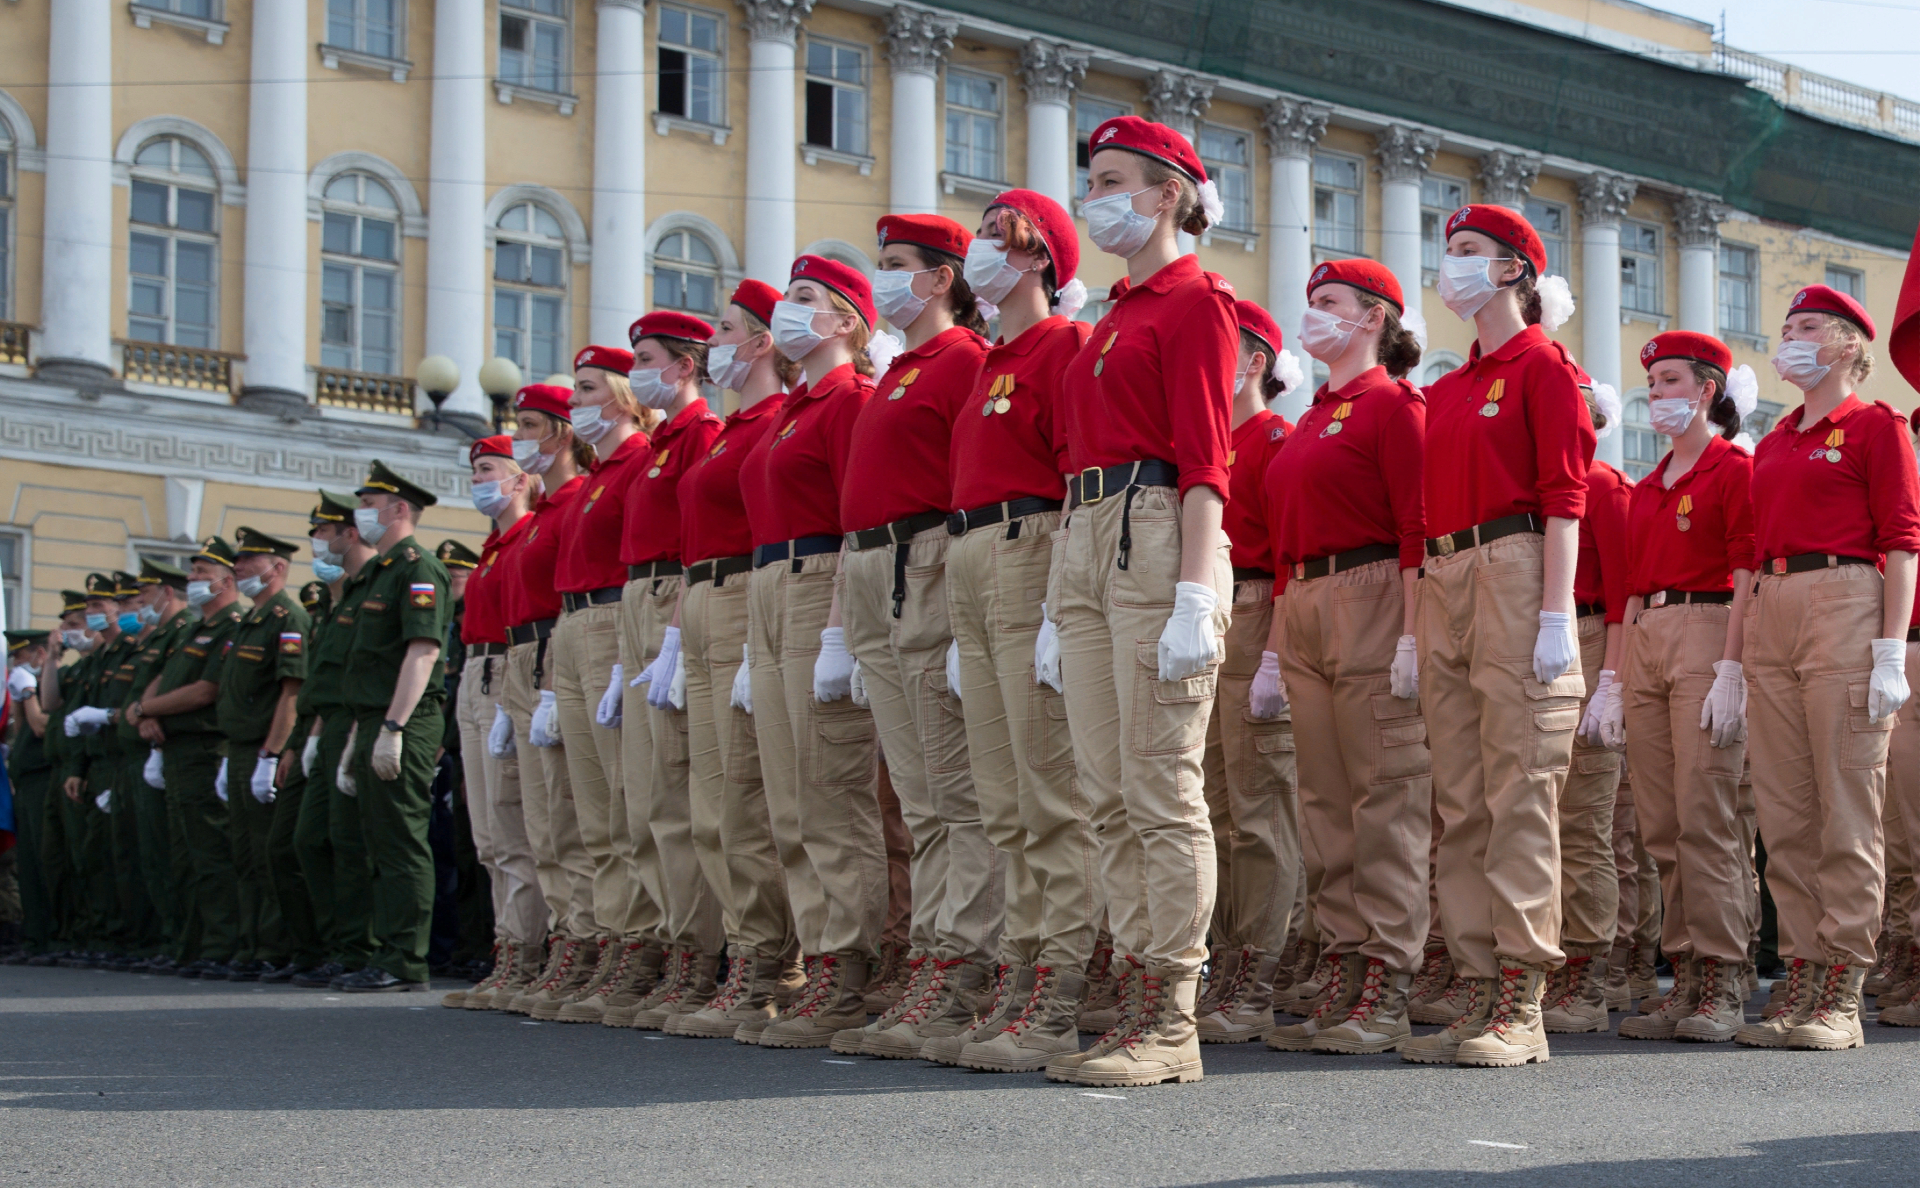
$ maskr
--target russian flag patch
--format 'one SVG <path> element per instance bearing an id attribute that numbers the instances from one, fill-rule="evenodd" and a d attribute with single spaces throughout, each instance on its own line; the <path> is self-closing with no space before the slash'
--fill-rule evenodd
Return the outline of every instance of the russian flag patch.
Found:
<path id="1" fill-rule="evenodd" d="M 284 655 L 300 655 L 303 651 L 304 639 L 302 634 L 298 632 L 284 632 L 280 634 L 279 651 Z"/>
<path id="2" fill-rule="evenodd" d="M 410 603 L 417 608 L 432 608 L 436 601 L 436 586 L 432 583 L 414 583 L 410 585 Z"/>

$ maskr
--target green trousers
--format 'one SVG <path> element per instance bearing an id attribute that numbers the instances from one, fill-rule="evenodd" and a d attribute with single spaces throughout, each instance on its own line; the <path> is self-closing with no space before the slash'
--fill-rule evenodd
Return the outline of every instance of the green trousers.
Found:
<path id="1" fill-rule="evenodd" d="M 144 775 L 147 752 L 142 752 L 129 799 L 136 803 L 135 824 L 139 871 L 153 915 L 156 938 L 153 951 L 177 955 L 181 925 L 180 909 L 181 889 L 176 879 L 169 828 L 169 809 L 165 791 L 148 785 Z"/>
<path id="2" fill-rule="evenodd" d="M 88 951 L 120 952 L 127 943 L 127 930 L 120 911 L 117 871 L 114 864 L 112 824 L 108 810 L 100 808 L 96 799 L 118 782 L 116 765 L 110 760 L 98 759 L 91 765 L 86 787 L 73 810 L 77 815 L 74 835 L 80 842 L 75 864 L 80 873 L 82 899 L 87 922 L 82 934 Z"/>
<path id="3" fill-rule="evenodd" d="M 112 859 L 119 916 L 125 931 L 124 951 L 148 957 L 162 950 L 161 927 L 148 889 L 139 836 L 141 816 L 148 809 L 142 793 L 144 786 L 142 771 L 148 751 L 142 747 L 134 759 L 130 747 L 119 749 L 118 774 L 113 785 L 109 815 Z"/>
<path id="4" fill-rule="evenodd" d="M 431 808 L 431 786 L 444 730 L 440 700 L 423 700 L 411 716 L 403 735 L 400 770 L 395 780 L 381 780 L 372 772 L 371 751 L 385 715 L 383 710 L 367 711 L 357 717 L 358 727 L 350 769 L 357 786 L 362 829 L 372 878 L 374 952 L 371 964 L 404 981 L 429 981 L 427 958 L 434 898 L 434 863 L 428 837 Z"/>
<path id="5" fill-rule="evenodd" d="M 306 735 L 303 729 L 295 731 L 290 757 L 283 756 L 281 763 L 282 785 L 272 806 L 272 818 L 267 841 L 266 862 L 285 940 L 287 960 L 300 969 L 321 965 L 327 958 L 317 926 L 314 905 L 295 840 L 309 781 L 300 766 L 300 750 Z"/>
<path id="6" fill-rule="evenodd" d="M 180 951 L 172 955 L 181 962 L 204 960 L 227 964 L 235 959 L 239 914 L 228 822 L 228 805 L 215 794 L 215 782 L 222 759 L 220 736 L 206 734 L 169 738 L 163 749 L 164 780 L 169 813 L 169 834 L 176 866 L 183 888 Z M 229 800 L 236 792 L 229 772 Z"/>
<path id="7" fill-rule="evenodd" d="M 51 771 L 43 767 L 34 771 L 23 773 L 10 772 L 14 802 L 16 846 L 23 919 L 23 940 L 31 953 L 49 952 L 54 933 L 53 906 L 48 891 L 42 850 L 45 843 L 45 810 Z"/>
<path id="8" fill-rule="evenodd" d="M 252 781 L 264 740 L 229 740 L 228 826 L 238 905 L 238 937 L 235 960 L 242 963 L 266 962 L 278 967 L 287 963 L 290 946 L 286 937 L 270 872 L 268 851 L 275 804 L 260 802 L 252 792 Z"/>
<path id="9" fill-rule="evenodd" d="M 64 791 L 64 778 L 56 770 L 49 773 L 48 788 L 40 811 L 41 841 L 39 856 L 49 903 L 49 944 L 56 952 L 79 948 L 78 928 L 81 915 L 77 875 L 68 838 L 74 817 Z"/>
<path id="10" fill-rule="evenodd" d="M 336 775 L 353 723 L 350 715 L 342 711 L 323 719 L 317 758 L 301 800 L 293 840 L 326 959 L 356 971 L 366 967 L 372 958 L 371 882 L 357 798 L 344 796 L 338 789 Z"/>

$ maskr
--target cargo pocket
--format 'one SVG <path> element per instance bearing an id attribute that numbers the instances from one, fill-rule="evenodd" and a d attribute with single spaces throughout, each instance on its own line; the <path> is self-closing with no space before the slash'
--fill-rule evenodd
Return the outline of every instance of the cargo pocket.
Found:
<path id="1" fill-rule="evenodd" d="M 649 707 L 647 712 L 665 721 L 665 729 L 661 733 L 667 753 L 664 758 L 665 766 L 670 769 L 684 769 L 690 766 L 689 714 L 684 711 L 668 709 L 659 710 Z"/>
<path id="2" fill-rule="evenodd" d="M 1138 756 L 1178 754 L 1199 748 L 1205 743 L 1211 708 L 1216 694 L 1216 671 L 1211 668 L 1185 680 L 1165 681 L 1158 679 L 1157 640 L 1137 641 L 1133 714 L 1133 750 Z"/>
<path id="3" fill-rule="evenodd" d="M 837 575 L 834 571 L 823 571 L 791 575 L 787 579 L 783 593 L 781 633 L 784 656 L 818 656 L 820 648 L 820 631 L 827 623 Z"/>
<path id="4" fill-rule="evenodd" d="M 1431 775 L 1430 753 L 1426 743 L 1426 726 L 1417 701 L 1395 697 L 1391 693 L 1373 694 L 1370 699 L 1373 722 L 1371 785 L 1378 786 Z"/>
<path id="5" fill-rule="evenodd" d="M 873 718 L 867 710 L 854 707 L 850 709 L 815 710 L 815 727 L 810 740 L 809 773 L 812 783 L 819 786 L 839 786 L 858 785 L 869 782 L 875 775 L 875 728 Z"/>
<path id="6" fill-rule="evenodd" d="M 1850 770 L 1871 769 L 1885 765 L 1892 729 L 1899 715 L 1891 715 L 1877 723 L 1871 721 L 1867 707 L 1869 682 L 1861 681 L 1848 683 L 1848 731 L 1843 743 L 1842 768 Z"/>
<path id="7" fill-rule="evenodd" d="M 1029 692 L 1027 722 L 1028 764 L 1036 771 L 1056 770 L 1070 768 L 1075 764 L 1064 698 L 1050 687 L 1035 681 Z"/>
<path id="8" fill-rule="evenodd" d="M 928 667 L 920 682 L 921 715 L 919 723 L 924 764 L 928 773 L 943 773 L 967 770 L 969 763 L 963 705 L 951 693 L 947 683 L 945 661 L 946 652 L 942 650 Z"/>
<path id="9" fill-rule="evenodd" d="M 993 606 L 997 627 L 1003 631 L 1022 631 L 1037 628 L 1041 620 L 1041 603 L 1046 599 L 1054 550 L 1053 541 L 1047 534 L 994 543 L 991 552 Z M 981 531 L 1005 531 L 1002 526 Z"/>
<path id="10" fill-rule="evenodd" d="M 1531 676 L 1522 677 L 1523 691 L 1531 718 L 1526 748 L 1526 771 L 1537 774 L 1567 772 L 1571 764 L 1573 737 L 1580 720 L 1580 700 L 1584 692 L 1584 677 L 1576 670 L 1562 675 L 1549 685 L 1543 685 Z"/>
<path id="11" fill-rule="evenodd" d="M 1242 713 L 1243 728 L 1252 743 L 1255 785 L 1252 790 L 1257 793 L 1276 793 L 1290 797 L 1295 794 L 1297 782 L 1296 746 L 1291 718 L 1255 719 L 1250 714 Z"/>
<path id="12" fill-rule="evenodd" d="M 723 769 L 726 780 L 734 785 L 751 786 L 761 783 L 760 760 L 753 716 L 738 708 L 730 707 L 723 711 L 728 718 L 719 725 L 725 733 Z"/>
<path id="13" fill-rule="evenodd" d="M 952 635 L 945 583 L 946 564 L 942 561 L 931 565 L 909 566 L 904 570 L 905 596 L 900 618 L 894 624 L 895 645 L 901 653 L 923 651 L 946 643 Z M 886 605 L 891 608 L 891 568 Z"/>

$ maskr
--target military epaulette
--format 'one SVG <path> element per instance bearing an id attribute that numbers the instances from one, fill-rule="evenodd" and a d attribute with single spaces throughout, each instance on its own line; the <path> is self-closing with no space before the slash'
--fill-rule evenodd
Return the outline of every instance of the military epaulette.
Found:
<path id="1" fill-rule="evenodd" d="M 283 605 L 274 605 L 271 611 L 272 616 L 276 618 L 285 618 L 289 612 L 287 607 Z"/>
<path id="2" fill-rule="evenodd" d="M 385 567 L 391 564 L 395 558 L 395 554 L 388 554 L 381 559 L 380 563 L 381 567 Z"/>
<path id="3" fill-rule="evenodd" d="M 407 546 L 404 550 L 406 560 L 410 563 L 416 562 L 420 560 L 420 554 L 416 548 L 412 546 Z"/>

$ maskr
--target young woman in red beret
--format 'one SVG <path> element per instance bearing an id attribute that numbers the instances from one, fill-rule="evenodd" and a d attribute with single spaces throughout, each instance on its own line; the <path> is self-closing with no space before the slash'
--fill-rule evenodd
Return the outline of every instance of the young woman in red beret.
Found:
<path id="1" fill-rule="evenodd" d="M 1100 843 L 1100 863 L 1117 963 L 1124 972 L 1124 1003 L 1119 1022 L 1084 1055 L 1062 1055 L 1048 1065 L 1048 1077 L 1098 1086 L 1199 1080 L 1202 1073 L 1195 1012 L 1216 883 L 1216 859 L 1204 788 L 1203 758 L 1232 570 L 1221 525 L 1228 484 L 1231 409 L 1238 339 L 1231 286 L 1179 251 L 1178 234 L 1202 232 L 1221 209 L 1205 170 L 1187 140 L 1173 129 L 1130 116 L 1107 121 L 1094 131 L 1085 212 L 1094 243 L 1127 261 L 1127 276 L 1109 291 L 1113 306 L 1067 371 L 1064 392 L 1074 508 L 1046 604 L 1057 631 L 1076 766 Z"/>
<path id="2" fill-rule="evenodd" d="M 1271 1029 L 1267 1044 L 1279 1050 L 1369 1053 L 1391 1051 L 1409 1036 L 1408 998 L 1429 930 L 1428 865 L 1432 787 L 1428 752 L 1417 699 L 1420 673 L 1413 640 L 1424 533 L 1422 456 L 1427 406 L 1405 376 L 1421 359 L 1421 343 L 1403 321 L 1403 294 L 1392 272 L 1371 260 L 1351 259 L 1321 264 L 1309 279 L 1301 345 L 1329 368 L 1328 380 L 1265 474 L 1265 495 L 1282 593 L 1251 690 L 1251 715 L 1269 721 L 1290 710 L 1297 751 L 1301 828 L 1309 837 L 1320 874 L 1312 908 L 1323 947 L 1323 989 L 1302 1023 Z"/>
<path id="3" fill-rule="evenodd" d="M 972 394 L 986 348 L 984 320 L 962 273 L 971 236 L 958 222 L 937 215 L 888 215 L 878 221 L 879 254 L 873 289 L 876 309 L 905 340 L 853 426 L 839 507 L 846 547 L 837 606 L 884 751 L 888 775 L 913 844 L 908 969 L 904 993 L 875 1022 L 834 1040 L 836 1051 L 898 1057 L 917 1056 L 922 1042 L 968 1029 L 993 993 L 1004 869 L 999 853 L 987 840 L 968 765 L 960 691 L 949 686 L 947 659 L 952 642 L 945 585 L 951 486 L 948 464 L 952 427 Z M 898 966 L 901 955 L 883 952 L 883 963 Z"/>
<path id="4" fill-rule="evenodd" d="M 835 609 L 843 538 L 840 504 L 854 422 L 873 393 L 872 364 L 866 353 L 876 316 L 867 279 L 856 268 L 809 254 L 795 260 L 785 295 L 775 306 L 770 328 L 777 350 L 801 365 L 804 381 L 788 395 L 772 429 L 752 448 L 741 468 L 741 485 L 754 542 L 754 572 L 749 581 L 749 644 L 753 704 L 770 814 L 808 974 L 807 984 L 756 1037 L 764 1047 L 823 1047 L 839 1032 L 866 1024 L 863 995 L 887 906 L 886 855 L 876 789 L 875 727 L 870 712 L 851 699 L 854 668 Z M 744 1027 L 737 1039 L 755 1039 Z"/>
<path id="5" fill-rule="evenodd" d="M 1417 634 L 1421 701 L 1431 750 L 1433 791 L 1441 829 L 1435 875 L 1443 927 L 1457 972 L 1472 982 L 1468 1009 L 1441 1033 L 1403 1041 L 1400 1052 L 1408 1062 L 1508 1067 L 1549 1058 L 1540 1002 L 1546 976 L 1565 959 L 1559 944 L 1558 806 L 1585 689 L 1574 626 L 1573 578 L 1595 433 L 1571 358 L 1541 327 L 1549 295 L 1558 306 L 1565 282 L 1545 277 L 1545 247 L 1526 220 L 1505 207 L 1473 204 L 1450 215 L 1437 292 L 1454 313 L 1473 322 L 1477 337 L 1466 364 L 1429 386 L 1424 476 L 1427 548 Z"/>
<path id="6" fill-rule="evenodd" d="M 1754 553 L 1761 575 L 1745 609 L 1743 661 L 1748 685 L 1749 744 L 1760 829 L 1768 849 L 1767 882 L 1778 911 L 1781 956 L 1788 961 L 1787 994 L 1775 996 L 1773 1017 L 1739 1028 L 1735 1041 L 1752 1046 L 1834 1050 L 1862 1046 L 1861 985 L 1874 963 L 1885 873 L 1881 822 L 1889 734 L 1909 693 L 1904 664 L 1920 538 L 1920 480 L 1904 417 L 1884 402 L 1864 403 L 1854 392 L 1872 371 L 1873 321 L 1855 300 L 1822 284 L 1802 289 L 1791 301 L 1774 364 L 1782 379 L 1805 393 L 1804 405 L 1786 414 L 1756 448 L 1753 464 Z"/>

